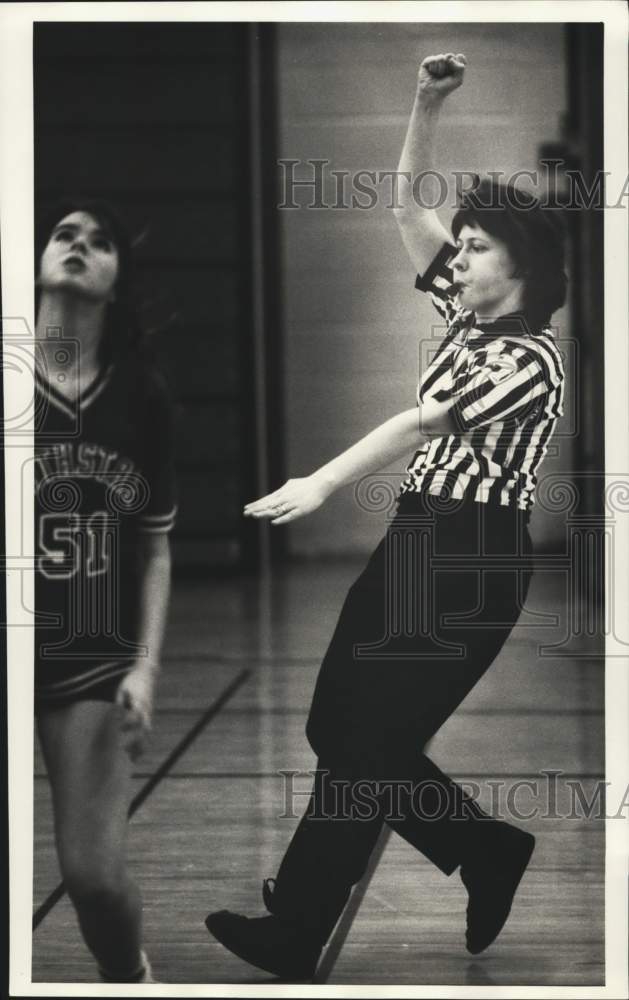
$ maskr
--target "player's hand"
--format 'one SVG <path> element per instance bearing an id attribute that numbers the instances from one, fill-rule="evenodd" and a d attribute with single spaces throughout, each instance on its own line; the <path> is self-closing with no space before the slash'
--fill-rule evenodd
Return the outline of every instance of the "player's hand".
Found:
<path id="1" fill-rule="evenodd" d="M 120 683 L 115 702 L 124 710 L 121 726 L 125 748 L 132 760 L 136 760 L 143 752 L 147 736 L 150 731 L 152 722 L 155 670 L 145 662 L 139 661 Z"/>
<path id="2" fill-rule="evenodd" d="M 418 89 L 421 96 L 428 98 L 443 98 L 462 85 L 467 59 L 462 53 L 457 54 L 449 53 L 426 57 L 421 64 L 418 77 Z"/>
<path id="3" fill-rule="evenodd" d="M 270 519 L 272 524 L 282 524 L 287 523 L 314 511 L 323 504 L 330 494 L 331 490 L 329 485 L 320 477 L 315 474 L 307 477 L 288 480 L 281 488 L 245 506 L 244 514 L 249 517 Z"/>

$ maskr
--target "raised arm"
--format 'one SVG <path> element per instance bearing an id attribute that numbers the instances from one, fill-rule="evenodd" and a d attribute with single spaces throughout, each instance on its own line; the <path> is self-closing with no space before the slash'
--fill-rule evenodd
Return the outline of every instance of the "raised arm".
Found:
<path id="1" fill-rule="evenodd" d="M 437 126 L 442 103 L 447 96 L 462 84 L 466 61 L 464 54 L 448 53 L 444 55 L 430 56 L 423 60 L 419 71 L 416 93 L 398 170 L 411 176 L 411 184 L 401 183 L 399 187 L 399 206 L 394 211 L 405 246 L 417 271 L 423 273 L 444 243 L 451 237 L 440 221 L 434 209 L 423 207 L 421 203 L 436 204 L 438 192 L 436 179 L 428 175 L 421 183 L 417 179 L 426 171 L 434 170 L 433 158 Z M 415 185 L 415 197 L 413 193 L 413 181 Z"/>

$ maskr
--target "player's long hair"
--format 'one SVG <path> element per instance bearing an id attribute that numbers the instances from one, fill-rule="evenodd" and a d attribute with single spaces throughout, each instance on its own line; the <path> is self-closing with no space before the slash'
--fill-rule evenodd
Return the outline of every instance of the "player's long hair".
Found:
<path id="1" fill-rule="evenodd" d="M 515 275 L 524 278 L 523 313 L 533 332 L 548 324 L 553 313 L 565 303 L 567 282 L 565 271 L 564 227 L 556 209 L 544 208 L 534 196 L 511 184 L 506 184 L 491 178 L 482 178 L 472 190 L 464 193 L 459 208 L 452 221 L 452 232 L 456 240 L 464 225 L 477 226 L 506 244 L 516 267 Z"/>
<path id="2" fill-rule="evenodd" d="M 107 305 L 104 334 L 101 345 L 101 355 L 103 363 L 108 363 L 131 359 L 148 363 L 145 332 L 140 321 L 135 296 L 134 265 L 131 238 L 117 211 L 108 202 L 94 198 L 69 196 L 59 200 L 41 215 L 37 222 L 35 254 L 36 266 L 38 273 L 42 255 L 54 228 L 62 218 L 74 212 L 84 212 L 96 219 L 115 245 L 118 255 L 118 274 L 115 287 L 115 300 Z M 36 282 L 36 307 L 39 303 L 39 290 Z"/>

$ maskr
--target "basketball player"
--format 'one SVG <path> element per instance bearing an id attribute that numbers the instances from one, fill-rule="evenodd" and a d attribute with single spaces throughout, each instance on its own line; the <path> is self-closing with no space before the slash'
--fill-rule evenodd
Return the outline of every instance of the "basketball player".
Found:
<path id="1" fill-rule="evenodd" d="M 57 853 L 64 884 L 75 907 L 81 931 L 105 981 L 153 983 L 150 965 L 141 945 L 141 900 L 126 867 L 125 848 L 130 790 L 130 760 L 138 757 L 151 724 L 153 694 L 168 603 L 170 566 L 168 533 L 175 518 L 170 405 L 164 385 L 146 360 L 132 296 L 131 251 L 129 240 L 113 210 L 101 202 L 75 200 L 59 205 L 42 227 L 37 255 L 36 490 L 36 641 L 35 688 L 37 727 L 51 785 Z"/>

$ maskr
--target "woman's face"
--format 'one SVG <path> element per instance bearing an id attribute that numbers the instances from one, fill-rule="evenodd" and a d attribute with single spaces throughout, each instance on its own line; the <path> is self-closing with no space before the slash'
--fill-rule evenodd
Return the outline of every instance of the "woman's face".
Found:
<path id="1" fill-rule="evenodd" d="M 489 317 L 501 315 L 506 311 L 512 311 L 521 306 L 522 279 L 513 277 L 516 267 L 506 244 L 477 226 L 466 225 L 461 228 L 456 244 L 458 253 L 451 263 L 458 289 L 459 301 L 464 308 L 472 310 L 479 316 Z"/>
<path id="2" fill-rule="evenodd" d="M 99 302 L 109 302 L 114 300 L 119 268 L 118 251 L 110 236 L 99 221 L 87 212 L 75 211 L 62 218 L 54 227 L 41 257 L 38 283 L 43 291 L 64 291 Z"/>

